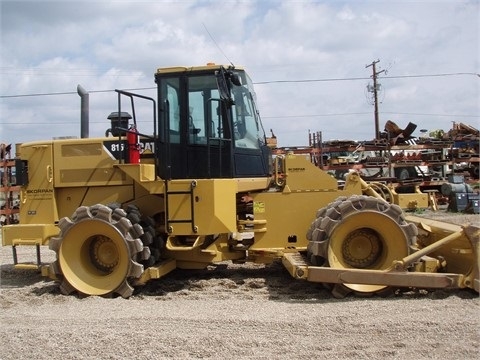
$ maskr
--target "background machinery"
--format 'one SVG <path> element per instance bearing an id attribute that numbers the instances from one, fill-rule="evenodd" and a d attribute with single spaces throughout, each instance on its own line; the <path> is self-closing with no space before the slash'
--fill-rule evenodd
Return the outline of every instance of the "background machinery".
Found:
<path id="1" fill-rule="evenodd" d="M 339 190 L 336 179 L 312 164 L 307 156 L 289 153 L 273 156 L 257 111 L 252 84 L 244 69 L 231 66 L 207 65 L 208 66 L 159 68 L 154 76 L 159 91 L 156 99 L 118 90 L 118 110 L 109 116 L 112 126 L 103 137 L 30 142 L 18 146 L 15 161 L 16 182 L 20 189 L 20 223 L 2 226 L 2 244 L 13 248 L 14 266 L 40 268 L 42 274 L 58 281 L 62 292 L 104 296 L 119 295 L 129 297 L 136 287 L 163 276 L 176 268 L 202 269 L 213 263 L 227 261 L 269 263 L 280 259 L 293 278 L 332 284 L 334 293 L 340 296 L 350 292 L 366 294 L 382 292 L 398 287 L 447 288 L 469 288 L 479 290 L 478 260 L 479 254 L 479 227 L 462 227 L 405 215 L 399 206 L 387 202 L 355 173 L 348 175 L 343 189 Z M 152 104 L 153 133 L 144 135 L 138 125 L 134 103 Z M 18 246 L 37 246 L 37 264 L 19 263 L 16 250 Z M 39 253 L 43 244 L 56 252 L 56 262 L 43 265 Z M 124 98 L 130 100 L 132 116 L 121 108 Z"/>

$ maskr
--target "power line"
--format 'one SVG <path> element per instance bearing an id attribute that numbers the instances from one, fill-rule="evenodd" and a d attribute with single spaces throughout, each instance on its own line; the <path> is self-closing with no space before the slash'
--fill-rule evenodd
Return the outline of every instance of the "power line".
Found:
<path id="1" fill-rule="evenodd" d="M 61 92 L 41 93 L 27 94 L 5 95 L 1 95 L 0 98 L 15 98 L 26 97 L 47 96 L 68 95 L 75 95 L 77 94 L 76 90 L 75 92 Z M 157 89 L 154 87 L 145 87 L 141 88 L 130 88 L 124 89 L 122 90 L 133 91 L 148 90 Z M 114 89 L 109 89 L 105 90 L 96 90 L 88 91 L 88 93 L 102 93 L 113 92 L 116 90 Z"/>
<path id="2" fill-rule="evenodd" d="M 480 74 L 471 72 L 460 72 L 456 73 L 452 73 L 434 74 L 430 74 L 410 75 L 388 76 L 380 77 L 383 79 L 408 78 L 412 78 L 431 77 L 437 77 L 454 76 L 458 76 L 467 75 L 480 77 Z"/>
<path id="3" fill-rule="evenodd" d="M 302 118 L 325 117 L 349 116 L 358 115 L 371 115 L 371 112 L 354 112 L 350 113 L 339 113 L 317 114 L 292 115 L 266 116 L 262 116 L 262 119 L 281 119 Z M 480 115 L 451 114 L 444 114 L 422 113 L 414 113 L 396 112 L 382 111 L 383 114 L 401 115 L 420 116 L 455 117 L 476 118 L 480 118 Z M 28 125 L 32 124 L 43 125 L 54 125 L 77 124 L 73 121 L 51 122 L 25 122 L 19 123 L 18 121 L 12 122 L 2 122 L 0 119 L 0 124 L 9 125 Z M 104 123 L 104 121 L 91 121 L 90 124 L 99 124 Z M 142 123 L 149 123 L 149 120 L 137 120 L 137 122 Z"/>
<path id="4" fill-rule="evenodd" d="M 0 124 L 11 125 L 19 125 L 17 126 L 25 125 L 29 125 L 33 124 L 38 125 L 77 125 L 77 123 L 80 127 L 80 124 L 76 118 L 74 121 L 69 121 L 51 122 L 53 121 L 45 122 L 23 122 L 19 123 L 18 121 L 12 122 L 4 122 L 0 121 Z M 88 123 L 93 124 L 103 124 L 107 122 L 107 120 L 103 121 L 91 121 Z M 151 120 L 137 120 L 137 123 L 151 123 Z"/>
<path id="5" fill-rule="evenodd" d="M 254 82 L 255 85 L 260 85 L 278 83 L 297 83 L 320 82 L 348 81 L 365 80 L 370 80 L 370 77 L 351 77 L 347 78 L 334 78 L 314 79 L 292 80 L 277 80 L 258 82 Z M 377 78 L 386 79 L 411 78 L 439 77 L 454 76 L 458 76 L 467 75 L 480 77 L 480 74 L 471 72 L 458 72 L 456 73 L 427 74 L 410 75 L 388 76 L 382 76 Z"/>
<path id="6" fill-rule="evenodd" d="M 347 78 L 334 78 L 312 79 L 283 80 L 277 80 L 253 82 L 254 85 L 261 85 L 281 83 L 298 83 L 321 82 L 350 81 L 365 80 L 369 80 L 371 77 L 349 77 Z M 425 74 L 390 76 L 383 76 L 378 78 L 385 79 L 417 78 L 434 77 L 461 76 L 467 75 L 480 77 L 480 74 L 471 72 L 458 72 L 456 73 Z M 0 98 L 17 98 L 24 97 L 47 96 L 68 95 L 77 94 L 77 92 L 52 92 L 50 93 L 19 94 L 9 95 L 0 95 Z M 154 87 L 145 87 L 143 88 L 139 88 L 123 89 L 129 91 L 148 90 L 157 89 Z M 88 92 L 90 93 L 100 93 L 113 92 L 115 89 L 108 89 L 106 90 L 94 90 Z"/>
<path id="7" fill-rule="evenodd" d="M 269 116 L 261 116 L 262 119 L 269 119 L 276 118 L 274 119 L 289 118 L 299 118 L 320 117 L 337 116 L 358 115 L 362 115 L 371 114 L 368 112 L 355 112 L 353 113 L 345 113 L 315 114 L 295 115 L 289 115 Z"/>
<path id="8" fill-rule="evenodd" d="M 371 112 L 354 112 L 350 113 L 340 113 L 318 114 L 292 115 L 266 116 L 260 116 L 264 119 L 277 119 L 300 118 L 323 117 L 343 116 L 360 115 L 371 115 Z M 383 114 L 400 115 L 421 116 L 444 117 L 458 117 L 475 118 L 479 118 L 480 115 L 460 114 L 446 114 L 424 113 L 410 113 L 402 112 L 382 111 Z"/>
<path id="9" fill-rule="evenodd" d="M 252 84 L 257 85 L 271 84 L 278 83 L 298 83 L 319 82 L 323 82 L 344 81 L 348 81 L 363 80 L 367 80 L 370 78 L 364 77 L 352 77 L 348 78 L 336 78 L 314 79 L 292 80 L 275 80 L 269 81 L 255 82 Z"/>
<path id="10" fill-rule="evenodd" d="M 0 74 L 4 75 L 15 74 L 20 74 L 36 76 L 44 76 L 61 75 L 66 74 L 70 76 L 85 76 L 90 77 L 94 76 L 109 77 L 136 77 L 140 75 L 144 75 L 143 72 L 139 71 L 132 70 L 131 72 L 124 71 L 112 72 L 108 72 L 112 69 L 85 69 L 77 68 L 73 69 L 67 68 L 61 69 L 45 68 L 47 69 L 37 68 L 22 68 L 7 66 L 3 67 L 0 67 Z M 103 73 L 98 73 L 103 70 Z"/>
<path id="11" fill-rule="evenodd" d="M 480 115 L 459 114 L 440 114 L 420 113 L 414 113 L 396 112 L 382 111 L 383 114 L 389 114 L 404 115 L 423 116 L 433 116 L 452 117 L 468 117 L 475 118 L 480 117 Z"/>

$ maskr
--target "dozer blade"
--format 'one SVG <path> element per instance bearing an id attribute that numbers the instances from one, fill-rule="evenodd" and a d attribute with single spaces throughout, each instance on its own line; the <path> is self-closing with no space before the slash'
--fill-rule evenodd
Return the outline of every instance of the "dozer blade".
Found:
<path id="1" fill-rule="evenodd" d="M 463 274 L 465 279 L 462 287 L 472 288 L 479 293 L 480 288 L 479 269 L 480 255 L 480 226 L 471 224 L 462 226 L 434 220 L 427 219 L 415 216 L 406 216 L 406 221 L 414 224 L 418 227 L 417 245 L 419 252 L 423 252 L 427 255 L 441 260 L 445 264 L 441 271 L 450 273 Z M 414 257 L 415 253 L 410 256 Z"/>

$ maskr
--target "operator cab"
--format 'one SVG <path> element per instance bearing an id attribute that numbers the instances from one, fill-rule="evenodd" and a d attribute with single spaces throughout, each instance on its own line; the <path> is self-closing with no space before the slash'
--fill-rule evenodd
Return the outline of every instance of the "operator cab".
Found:
<path id="1" fill-rule="evenodd" d="M 251 81 L 243 69 L 213 65 L 198 67 L 159 68 L 154 77 L 158 87 L 159 147 L 159 174 L 163 179 L 264 177 L 269 176 L 269 149 L 266 144 L 265 135 L 255 103 L 255 95 Z"/>

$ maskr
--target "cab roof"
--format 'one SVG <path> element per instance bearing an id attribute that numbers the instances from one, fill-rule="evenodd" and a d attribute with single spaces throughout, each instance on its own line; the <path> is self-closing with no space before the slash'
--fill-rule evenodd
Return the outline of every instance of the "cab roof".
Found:
<path id="1" fill-rule="evenodd" d="M 170 67 L 158 68 L 157 70 L 157 74 L 179 73 L 188 72 L 198 72 L 207 71 L 218 70 L 223 67 L 227 69 L 228 68 L 232 66 L 230 65 L 218 65 L 213 63 L 209 63 L 205 65 L 195 66 L 189 66 L 191 67 L 183 66 Z M 235 67 L 236 70 L 243 70 L 243 68 L 241 67 Z"/>

